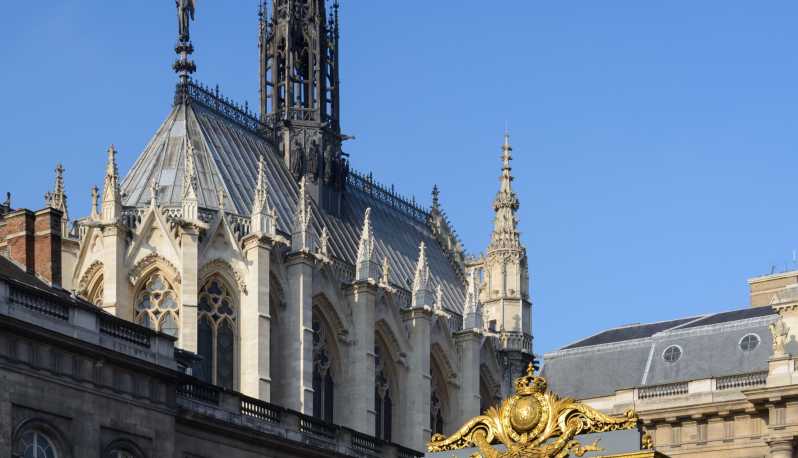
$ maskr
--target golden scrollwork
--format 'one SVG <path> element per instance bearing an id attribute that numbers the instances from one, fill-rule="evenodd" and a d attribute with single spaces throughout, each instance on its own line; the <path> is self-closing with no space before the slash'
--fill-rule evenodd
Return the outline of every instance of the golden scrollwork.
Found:
<path id="1" fill-rule="evenodd" d="M 590 451 L 601 451 L 597 442 L 585 445 L 573 438 L 580 434 L 638 428 L 638 418 L 634 411 L 627 411 L 625 415 L 618 417 L 606 415 L 586 405 L 569 398 L 560 399 L 557 395 L 548 391 L 545 379 L 534 375 L 531 364 L 526 374 L 515 381 L 515 395 L 503 401 L 500 407 L 490 407 L 485 413 L 470 420 L 449 438 L 439 434 L 434 435 L 428 445 L 428 452 L 442 452 L 477 446 L 481 452 L 471 456 L 475 458 L 562 458 L 572 454 L 580 457 Z M 500 444 L 507 448 L 504 452 L 492 446 Z"/>

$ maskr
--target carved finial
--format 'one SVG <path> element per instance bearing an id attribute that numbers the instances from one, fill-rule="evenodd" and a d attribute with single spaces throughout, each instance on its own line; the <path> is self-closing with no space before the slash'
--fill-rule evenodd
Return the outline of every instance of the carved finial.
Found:
<path id="1" fill-rule="evenodd" d="M 432 196 L 432 210 L 436 212 L 440 211 L 440 203 L 439 201 L 440 193 L 439 189 L 437 185 L 433 185 Z"/>
<path id="2" fill-rule="evenodd" d="M 159 205 L 158 197 L 159 189 L 159 184 L 156 177 L 152 179 L 150 186 L 150 193 L 151 197 L 150 202 L 150 206 L 153 208 L 157 208 Z"/>
<path id="3" fill-rule="evenodd" d="M 442 285 L 439 282 L 436 287 L 434 309 L 437 312 L 443 312 L 444 310 L 443 304 L 444 300 Z"/>
<path id="4" fill-rule="evenodd" d="M 309 200 L 307 195 L 305 178 L 303 177 L 300 182 L 297 204 L 294 217 L 294 226 L 292 236 L 292 249 L 297 252 L 313 252 L 311 233 L 310 235 L 312 213 L 311 213 Z"/>
<path id="5" fill-rule="evenodd" d="M 429 288 L 430 276 L 430 272 L 426 252 L 426 244 L 422 241 L 419 247 L 419 254 L 415 271 L 412 294 L 413 293 L 411 306 L 416 307 L 433 306 L 433 299 Z"/>
<path id="6" fill-rule="evenodd" d="M 468 272 L 466 293 L 464 307 L 464 314 L 463 329 L 482 329 L 484 325 L 483 320 L 481 306 L 479 298 L 479 279 L 477 269 L 472 267 Z"/>
<path id="7" fill-rule="evenodd" d="M 113 144 L 108 149 L 107 155 L 106 175 L 104 182 L 102 213 L 103 220 L 107 223 L 112 223 L 117 221 L 121 214 L 121 192 L 118 177 L 118 168 L 116 160 L 116 150 Z"/>
<path id="8" fill-rule="evenodd" d="M 325 225 L 322 229 L 321 234 L 319 238 L 319 252 L 323 258 L 330 258 L 329 243 L 330 236 L 328 230 Z"/>
<path id="9" fill-rule="evenodd" d="M 63 178 L 64 168 L 59 162 L 55 169 L 55 178 L 53 191 L 45 193 L 45 203 L 48 207 L 60 210 L 63 214 L 62 219 L 62 233 L 65 237 L 68 232 L 68 221 L 67 198 L 64 188 L 64 182 Z"/>
<path id="10" fill-rule="evenodd" d="M 390 276 L 391 272 L 389 260 L 387 256 L 383 257 L 381 280 L 380 278 L 380 284 L 384 287 L 390 287 Z"/>
<path id="11" fill-rule="evenodd" d="M 355 279 L 358 281 L 367 281 L 375 278 L 373 254 L 374 254 L 374 239 L 373 230 L 371 224 L 371 209 L 370 207 L 365 210 L 364 220 L 358 247 L 356 267 L 356 275 Z"/>
<path id="12" fill-rule="evenodd" d="M 96 185 L 91 188 L 91 210 L 90 217 L 93 221 L 99 219 L 98 207 L 99 199 L 99 190 Z"/>
<path id="13" fill-rule="evenodd" d="M 256 234 L 263 234 L 271 236 L 275 235 L 276 231 L 276 215 L 270 205 L 269 200 L 269 190 L 266 178 L 265 169 L 265 162 L 263 157 L 259 157 L 258 174 L 255 192 L 253 199 L 251 218 L 251 233 Z"/>
<path id="14" fill-rule="evenodd" d="M 178 43 L 175 48 L 178 58 L 173 65 L 173 68 L 180 78 L 181 82 L 185 83 L 196 70 L 196 65 L 189 57 L 194 50 L 190 40 L 190 22 L 194 20 L 195 14 L 195 0 L 175 0 L 178 18 Z"/>
<path id="15" fill-rule="evenodd" d="M 185 154 L 183 182 L 182 205 L 183 220 L 188 221 L 198 221 L 197 177 L 195 165 L 195 151 L 192 143 L 186 138 L 185 143 Z"/>

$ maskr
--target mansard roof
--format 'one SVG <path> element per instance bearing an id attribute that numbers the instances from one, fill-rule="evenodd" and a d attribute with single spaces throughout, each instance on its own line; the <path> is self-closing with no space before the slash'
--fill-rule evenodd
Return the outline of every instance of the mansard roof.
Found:
<path id="1" fill-rule="evenodd" d="M 552 389 L 562 395 L 582 399 L 613 395 L 617 390 L 765 371 L 771 354 L 772 338 L 767 326 L 778 317 L 771 307 L 758 307 L 730 311 L 656 323 L 638 324 L 604 331 L 558 350 L 544 355 L 543 375 L 547 378 Z M 758 344 L 752 351 L 742 351 L 740 341 L 749 333 L 758 336 Z M 679 347 L 680 357 L 674 362 L 664 361 L 664 351 L 671 346 Z M 589 368 L 590 377 L 583 377 L 585 368 Z"/>
<path id="2" fill-rule="evenodd" d="M 272 143 L 258 132 L 258 120 L 207 89 L 190 83 L 186 98 L 178 100 L 172 110 L 138 158 L 122 183 L 123 203 L 124 207 L 146 207 L 150 205 L 152 181 L 157 180 L 159 186 L 158 201 L 162 207 L 181 207 L 188 139 L 194 146 L 198 208 L 214 211 L 219 209 L 219 189 L 224 191 L 226 213 L 249 217 L 257 179 L 259 158 L 264 157 L 271 206 L 276 208 L 278 215 L 278 231 L 286 235 L 291 233 L 291 226 L 298 196 L 298 186 Z M 417 206 L 376 184 L 372 179 L 350 172 L 339 216 L 324 212 L 319 205 L 313 205 L 315 231 L 319 234 L 323 225 L 328 227 L 330 238 L 330 247 L 333 257 L 351 265 L 355 263 L 360 229 L 366 208 L 371 207 L 376 243 L 376 259 L 379 263 L 387 255 L 391 268 L 391 283 L 408 291 L 413 278 L 419 243 L 427 243 L 432 285 L 441 284 L 444 295 L 444 306 L 449 310 L 461 315 L 463 299 L 463 283 L 456 268 L 437 241 L 428 224 L 429 214 Z"/>

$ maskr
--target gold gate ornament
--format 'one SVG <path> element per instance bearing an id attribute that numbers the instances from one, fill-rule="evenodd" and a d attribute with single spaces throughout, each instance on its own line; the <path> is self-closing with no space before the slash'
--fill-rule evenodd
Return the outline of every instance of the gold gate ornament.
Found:
<path id="1" fill-rule="evenodd" d="M 482 415 L 473 418 L 452 435 L 448 437 L 438 434 L 433 435 L 428 445 L 428 452 L 443 452 L 477 446 L 481 452 L 473 454 L 471 458 L 563 458 L 571 454 L 581 457 L 589 451 L 601 451 L 597 441 L 585 446 L 573 438 L 579 434 L 637 429 L 639 420 L 635 412 L 630 410 L 620 417 L 606 415 L 586 405 L 569 398 L 560 399 L 557 395 L 547 390 L 546 379 L 534 375 L 531 363 L 525 375 L 515 380 L 515 395 L 503 401 L 500 407 L 491 407 Z M 504 444 L 506 451 L 500 451 L 492 445 Z"/>

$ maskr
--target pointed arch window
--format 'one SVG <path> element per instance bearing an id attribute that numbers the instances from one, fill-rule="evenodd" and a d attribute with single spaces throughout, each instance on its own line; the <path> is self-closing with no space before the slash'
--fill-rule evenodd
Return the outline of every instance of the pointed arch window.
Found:
<path id="1" fill-rule="evenodd" d="M 391 442 L 392 422 L 392 405 L 391 392 L 389 382 L 385 372 L 384 361 L 378 346 L 375 349 L 375 409 L 376 413 L 375 418 L 375 437 L 387 441 Z"/>
<path id="2" fill-rule="evenodd" d="M 160 272 L 154 272 L 147 280 L 136 296 L 135 305 L 135 321 L 140 324 L 175 337 L 179 336 L 179 310 L 177 296 L 173 287 Z"/>
<path id="3" fill-rule="evenodd" d="M 334 383 L 331 371 L 331 359 L 327 347 L 327 340 L 326 329 L 319 320 L 314 319 L 312 323 L 313 331 L 313 384 L 314 394 L 313 415 L 317 418 L 322 419 L 328 422 L 333 422 L 334 391 Z"/>
<path id="4" fill-rule="evenodd" d="M 232 389 L 234 385 L 236 343 L 236 306 L 230 287 L 219 276 L 213 276 L 205 283 L 200 291 L 198 302 L 198 352 L 202 359 L 200 365 L 198 377 L 206 381 L 223 387 Z"/>

